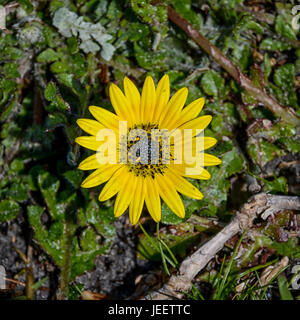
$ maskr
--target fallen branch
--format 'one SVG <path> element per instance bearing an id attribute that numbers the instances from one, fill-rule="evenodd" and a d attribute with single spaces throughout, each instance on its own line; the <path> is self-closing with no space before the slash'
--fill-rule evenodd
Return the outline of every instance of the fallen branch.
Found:
<path id="1" fill-rule="evenodd" d="M 300 210 L 300 197 L 280 196 L 272 195 L 264 193 L 260 193 L 250 198 L 248 202 L 242 206 L 241 210 L 237 213 L 231 222 L 222 230 L 190 256 L 183 261 L 180 267 L 178 275 L 173 275 L 163 287 L 157 291 L 146 296 L 145 299 L 157 300 L 168 299 L 181 299 L 185 293 L 191 290 L 193 280 L 196 276 L 207 264 L 223 247 L 226 242 L 235 235 L 240 232 L 251 227 L 253 222 L 256 217 L 260 216 L 264 218 L 276 213 L 281 210 Z"/>
<path id="2" fill-rule="evenodd" d="M 279 102 L 269 95 L 263 90 L 254 85 L 254 83 L 245 75 L 241 71 L 232 61 L 222 54 L 222 52 L 217 48 L 188 22 L 188 21 L 181 17 L 175 10 L 168 6 L 168 18 L 179 27 L 186 32 L 188 36 L 192 39 L 209 55 L 225 69 L 241 86 L 244 89 L 259 101 L 263 104 L 273 113 L 287 122 L 292 124 L 296 126 L 300 125 L 300 118 L 296 114 L 292 107 L 282 106 Z"/>

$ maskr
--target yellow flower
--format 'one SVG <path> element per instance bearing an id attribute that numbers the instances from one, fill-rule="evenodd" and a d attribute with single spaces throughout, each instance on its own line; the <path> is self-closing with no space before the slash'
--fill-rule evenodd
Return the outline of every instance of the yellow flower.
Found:
<path id="1" fill-rule="evenodd" d="M 91 136 L 78 137 L 75 141 L 80 145 L 86 148 L 97 152 L 80 163 L 79 170 L 96 170 L 82 182 L 82 188 L 90 188 L 107 182 L 99 195 L 99 201 L 105 201 L 117 194 L 114 206 L 114 215 L 119 218 L 129 206 L 129 218 L 133 225 L 138 222 L 145 202 L 147 208 L 153 219 L 157 222 L 161 220 L 161 198 L 177 216 L 184 218 L 185 214 L 184 206 L 179 193 L 195 199 L 201 200 L 204 195 L 193 185 L 183 177 L 206 180 L 210 178 L 210 173 L 202 167 L 217 165 L 222 162 L 217 158 L 203 151 L 215 145 L 216 139 L 203 136 L 204 130 L 213 118 L 209 115 L 198 117 L 204 104 L 204 98 L 197 99 L 184 108 L 188 93 L 188 88 L 179 89 L 170 100 L 170 88 L 168 75 L 163 75 L 156 88 L 152 79 L 149 75 L 145 80 L 141 95 L 131 80 L 125 77 L 124 82 L 124 94 L 115 84 L 111 84 L 109 91 L 111 102 L 116 114 L 100 107 L 90 106 L 89 110 L 97 121 L 88 119 L 78 119 L 77 124 Z M 112 136 L 104 134 L 110 132 Z"/>

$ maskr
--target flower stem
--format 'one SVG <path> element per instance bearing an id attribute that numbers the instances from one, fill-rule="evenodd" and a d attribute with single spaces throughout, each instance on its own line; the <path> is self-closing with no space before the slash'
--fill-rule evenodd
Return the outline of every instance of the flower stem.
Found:
<path id="1" fill-rule="evenodd" d="M 60 294 L 59 299 L 62 300 L 67 299 L 68 295 L 69 284 L 71 269 L 71 261 L 72 239 L 72 223 L 73 225 L 72 216 L 72 210 L 66 210 L 66 215 L 64 227 L 64 253 L 63 264 L 61 272 L 60 290 Z"/>

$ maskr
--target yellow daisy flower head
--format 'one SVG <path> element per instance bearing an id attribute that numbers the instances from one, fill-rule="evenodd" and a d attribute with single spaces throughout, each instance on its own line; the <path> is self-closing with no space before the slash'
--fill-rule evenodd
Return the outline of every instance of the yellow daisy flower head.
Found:
<path id="1" fill-rule="evenodd" d="M 129 217 L 132 224 L 136 224 L 139 220 L 145 203 L 149 213 L 156 222 L 161 221 L 161 198 L 179 218 L 184 218 L 185 214 L 184 205 L 178 193 L 200 200 L 204 197 L 199 190 L 184 178 L 202 179 L 206 180 L 210 178 L 210 173 L 203 167 L 221 164 L 221 160 L 203 151 L 216 144 L 216 139 L 204 136 L 204 130 L 213 118 L 209 115 L 197 117 L 204 106 L 204 98 L 200 98 L 184 107 L 188 93 L 188 88 L 179 89 L 170 99 L 170 88 L 168 75 L 163 75 L 156 88 L 153 80 L 150 76 L 146 77 L 141 94 L 130 79 L 124 77 L 124 94 L 116 84 L 110 84 L 109 94 L 115 114 L 103 108 L 90 105 L 89 110 L 96 120 L 86 119 L 78 119 L 77 124 L 90 135 L 78 137 L 75 141 L 80 145 L 97 152 L 84 160 L 79 165 L 80 170 L 96 170 L 82 182 L 82 188 L 91 188 L 106 182 L 99 196 L 101 202 L 109 199 L 117 194 L 114 206 L 114 215 L 119 218 L 129 207 Z"/>

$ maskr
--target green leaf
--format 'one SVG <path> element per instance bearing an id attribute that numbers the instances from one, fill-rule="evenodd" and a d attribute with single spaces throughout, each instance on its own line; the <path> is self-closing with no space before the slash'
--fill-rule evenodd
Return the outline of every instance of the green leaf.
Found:
<path id="1" fill-rule="evenodd" d="M 56 99 L 57 109 L 63 111 L 70 111 L 70 106 L 61 96 L 57 94 L 56 97 Z"/>
<path id="2" fill-rule="evenodd" d="M 267 192 L 279 193 L 286 194 L 288 191 L 287 181 L 286 177 L 278 177 L 280 178 L 276 178 L 272 181 L 269 181 L 265 179 L 263 179 L 265 186 L 264 185 L 264 190 Z"/>
<path id="3" fill-rule="evenodd" d="M 262 68 L 264 73 L 265 81 L 267 82 L 268 79 L 272 70 L 272 68 L 269 56 L 270 55 L 266 54 L 264 56 L 264 61 L 263 68 Z"/>
<path id="4" fill-rule="evenodd" d="M 57 52 L 50 48 L 49 48 L 45 50 L 38 55 L 37 60 L 39 62 L 47 62 L 45 63 L 57 61 L 59 58 L 59 54 Z"/>
<path id="5" fill-rule="evenodd" d="M 290 237 L 288 240 L 288 242 L 273 242 L 272 246 L 276 249 L 279 254 L 283 256 L 287 256 L 290 258 L 299 258 L 300 256 L 300 247 L 297 242 L 298 242 L 297 238 L 295 237 Z"/>
<path id="6" fill-rule="evenodd" d="M 150 0 L 131 0 L 131 5 L 134 12 L 145 22 L 152 25 L 153 26 L 153 30 L 162 34 L 162 36 L 165 36 L 167 32 L 168 28 L 166 24 L 168 19 L 167 18 L 167 10 L 166 6 L 158 4 L 154 5 L 152 4 Z"/>
<path id="7" fill-rule="evenodd" d="M 204 75 L 201 80 L 201 85 L 206 94 L 211 95 L 217 97 L 221 97 L 223 96 L 225 91 L 224 84 L 224 80 L 219 74 L 214 71 L 210 70 L 212 71 L 207 71 Z"/>
<path id="8" fill-rule="evenodd" d="M 203 215 L 213 216 L 214 215 L 224 213 L 226 210 L 226 205 L 228 197 L 228 191 L 230 187 L 229 179 L 226 179 L 233 175 L 243 171 L 245 165 L 245 161 L 242 155 L 237 148 L 233 146 L 232 142 L 228 142 L 219 145 L 214 155 L 222 154 L 222 163 L 217 167 L 207 168 L 211 175 L 211 179 L 206 181 L 205 180 L 200 182 L 200 186 L 199 188 L 204 195 L 204 198 L 200 201 L 198 201 L 199 205 L 198 211 Z"/>
<path id="9" fill-rule="evenodd" d="M 61 61 L 57 61 L 53 63 L 52 63 L 50 68 L 53 73 L 63 73 L 68 71 L 69 69 L 69 68 L 66 62 Z"/>
<path id="10" fill-rule="evenodd" d="M 287 21 L 285 21 L 282 15 L 278 15 L 276 18 L 275 25 L 275 29 L 278 34 L 289 39 L 293 40 L 297 40 L 294 29 L 292 27 Z"/>
<path id="11" fill-rule="evenodd" d="M 233 59 L 233 60 L 243 71 L 247 69 L 251 63 L 251 48 L 250 44 L 246 41 L 242 41 L 238 42 L 235 42 L 233 46 L 232 44 L 233 51 L 232 53 Z"/>
<path id="12" fill-rule="evenodd" d="M 47 129 L 52 129 L 57 127 L 58 126 L 69 124 L 68 123 L 66 116 L 64 114 L 56 112 L 56 113 L 49 114 L 46 120 L 46 125 L 45 125 Z"/>
<path id="13" fill-rule="evenodd" d="M 71 170 L 69 171 L 68 171 L 63 174 L 65 178 L 69 181 L 74 188 L 79 188 L 82 181 L 83 176 L 83 172 L 78 170 Z"/>
<path id="14" fill-rule="evenodd" d="M 197 205 L 197 201 L 185 197 L 184 196 L 183 201 L 185 208 L 185 216 L 183 219 L 179 217 L 173 212 L 171 210 L 163 201 L 162 207 L 162 211 L 161 222 L 165 224 L 172 225 L 174 225 L 182 223 L 189 219 L 193 212 L 197 210 L 198 206 Z"/>
<path id="15" fill-rule="evenodd" d="M 70 111 L 70 105 L 57 93 L 57 89 L 55 84 L 51 81 L 47 86 L 44 93 L 46 100 L 47 100 L 53 103 L 47 108 L 55 107 L 52 109 L 56 109 L 60 111 Z"/>
<path id="16" fill-rule="evenodd" d="M 199 29 L 201 24 L 202 24 L 203 20 L 202 16 L 198 13 L 197 15 L 194 10 L 191 8 L 192 2 L 191 0 L 174 0 L 173 3 L 173 5 L 176 11 L 179 12 L 180 12 L 181 16 L 182 16 L 186 19 L 191 23 L 192 23 L 195 28 L 196 26 L 196 29 Z"/>
<path id="17" fill-rule="evenodd" d="M 2 53 L 3 54 L 3 58 L 13 60 L 17 60 L 23 57 L 24 55 L 23 51 L 20 50 L 20 49 L 13 47 L 5 47 Z"/>
<path id="18" fill-rule="evenodd" d="M 15 172 L 18 172 L 23 170 L 24 168 L 24 162 L 20 159 L 14 159 L 11 164 L 10 167 L 11 170 Z"/>
<path id="19" fill-rule="evenodd" d="M 274 81 L 279 87 L 290 88 L 288 87 L 293 87 L 294 83 L 295 76 L 294 75 L 294 65 L 289 63 L 288 63 L 276 69 L 274 75 Z"/>
<path id="20" fill-rule="evenodd" d="M 47 86 L 44 93 L 45 94 L 45 98 L 49 101 L 54 102 L 56 101 L 56 92 L 57 92 L 55 84 L 51 81 Z"/>
<path id="21" fill-rule="evenodd" d="M 127 39 L 130 41 L 136 42 L 137 41 L 146 37 L 150 33 L 150 29 L 147 25 L 136 22 L 137 23 L 133 23 L 129 24 L 129 22 L 126 29 L 125 27 L 119 30 L 118 35 L 120 37 L 122 37 L 122 39 Z"/>
<path id="22" fill-rule="evenodd" d="M 20 76 L 18 70 L 18 64 L 14 63 L 5 63 L 3 69 L 3 71 L 5 75 L 5 77 L 10 78 L 16 78 Z"/>
<path id="23" fill-rule="evenodd" d="M 85 212 L 78 213 L 82 228 L 78 228 L 74 214 L 71 211 L 71 221 L 67 222 L 71 224 L 71 234 L 72 238 L 71 247 L 71 280 L 85 271 L 93 269 L 95 256 L 107 253 L 115 237 L 115 230 L 114 226 L 110 224 L 111 220 L 109 221 L 102 215 L 98 205 L 96 203 L 88 208 Z M 46 228 L 42 223 L 41 219 L 44 209 L 38 206 L 28 206 L 28 217 L 30 225 L 34 228 L 35 232 L 34 237 L 60 268 L 63 267 L 65 259 L 65 242 L 64 233 L 66 221 L 66 216 L 59 220 L 52 222 L 51 226 Z M 86 214 L 95 215 L 92 219 L 86 219 Z M 113 212 L 109 210 L 111 216 L 113 217 Z M 99 234 L 103 235 L 103 240 Z"/>
<path id="24" fill-rule="evenodd" d="M 182 219 L 179 217 L 173 212 L 171 210 L 164 202 L 162 205 L 162 213 L 161 222 L 165 224 L 170 224 L 172 225 L 179 224 L 186 220 L 187 219 Z"/>
<path id="25" fill-rule="evenodd" d="M 25 10 L 27 14 L 31 13 L 34 8 L 31 2 L 32 1 L 26 0 L 18 0 L 17 2 L 21 4 L 21 5 Z"/>
<path id="26" fill-rule="evenodd" d="M 54 176 L 47 172 L 44 172 L 39 174 L 38 179 L 38 184 L 40 188 L 46 203 L 53 218 L 59 220 L 65 219 L 64 218 L 64 212 L 66 207 L 66 203 L 58 203 L 57 200 L 57 193 L 60 185 L 60 181 Z"/>
<path id="27" fill-rule="evenodd" d="M 289 285 L 287 280 L 285 276 L 282 274 L 280 274 L 277 279 L 280 295 L 281 300 L 294 300 L 292 295 L 289 289 Z"/>
<path id="28" fill-rule="evenodd" d="M 10 187 L 9 191 L 9 195 L 13 200 L 20 201 L 24 201 L 28 199 L 27 188 L 21 183 L 17 183 L 19 184 L 14 184 Z"/>
<path id="29" fill-rule="evenodd" d="M 277 51 L 283 51 L 291 48 L 292 46 L 288 42 L 274 39 L 270 38 L 264 38 L 259 47 L 260 50 Z"/>
<path id="30" fill-rule="evenodd" d="M 53 223 L 48 231 L 42 223 L 41 220 L 41 216 L 44 210 L 42 207 L 36 206 L 28 206 L 27 210 L 29 222 L 35 231 L 34 237 L 40 244 L 44 249 L 52 258 L 56 262 L 58 266 L 61 266 L 63 261 L 63 253 L 62 242 L 63 228 L 63 224 L 57 222 Z"/>
<path id="31" fill-rule="evenodd" d="M 4 200 L 0 201 L 0 222 L 5 222 L 9 220 L 13 219 L 17 217 L 20 211 L 20 207 L 17 202 L 16 202 L 12 200 Z"/>
<path id="32" fill-rule="evenodd" d="M 260 162 L 262 166 L 266 164 L 268 162 L 272 160 L 277 157 L 282 156 L 285 154 L 284 150 L 278 147 L 273 143 L 271 143 L 261 138 L 259 148 L 258 145 L 253 140 L 250 145 L 250 142 L 248 146 L 248 151 L 252 158 L 253 159 L 258 163 Z"/>
<path id="33" fill-rule="evenodd" d="M 277 85 L 279 89 L 276 93 L 277 99 L 285 105 L 294 106 L 292 107 L 298 108 L 298 101 L 296 93 L 294 88 L 295 74 L 295 68 L 293 64 L 289 63 L 286 64 L 276 69 L 274 75 L 274 81 L 276 85 Z"/>
<path id="34" fill-rule="evenodd" d="M 112 224 L 115 220 L 112 207 L 106 208 L 102 206 L 100 207 L 96 201 L 91 201 L 88 206 L 84 213 L 82 210 L 79 214 L 79 219 L 80 225 L 85 226 L 83 225 L 89 224 L 93 225 L 101 235 L 105 236 L 105 240 L 109 244 L 115 235 L 115 228 Z"/>
<path id="35" fill-rule="evenodd" d="M 300 144 L 296 137 L 295 136 L 295 140 L 292 138 L 288 137 L 284 137 L 277 140 L 289 151 L 289 152 L 297 154 L 298 153 L 300 153 Z"/>

